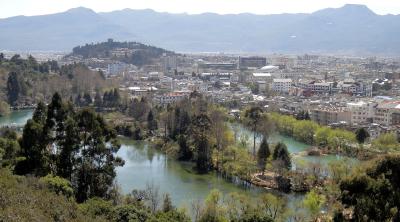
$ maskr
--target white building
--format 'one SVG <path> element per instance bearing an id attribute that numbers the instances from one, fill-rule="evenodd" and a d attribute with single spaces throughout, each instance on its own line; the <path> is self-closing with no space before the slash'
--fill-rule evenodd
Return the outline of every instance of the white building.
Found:
<path id="1" fill-rule="evenodd" d="M 184 99 L 189 97 L 190 93 L 191 92 L 178 91 L 174 91 L 176 92 L 167 93 L 163 95 L 157 96 L 155 98 L 155 102 L 159 103 L 157 104 L 165 105 L 178 102 Z"/>
<path id="2" fill-rule="evenodd" d="M 325 82 L 307 81 L 299 81 L 297 85 L 298 87 L 304 90 L 309 90 L 313 92 L 320 93 L 328 93 L 332 92 L 333 86 L 333 82 Z"/>
<path id="3" fill-rule="evenodd" d="M 381 103 L 376 106 L 373 120 L 374 122 L 380 124 L 384 126 L 388 126 L 392 125 L 393 121 L 392 122 L 393 114 L 395 113 L 399 113 L 400 111 L 400 101 L 387 101 Z"/>
<path id="4" fill-rule="evenodd" d="M 351 125 L 359 125 L 372 122 L 372 120 L 374 116 L 374 108 L 375 108 L 377 104 L 373 102 L 370 102 L 361 101 L 357 102 L 347 103 L 347 107 L 348 109 L 351 113 Z"/>
<path id="5" fill-rule="evenodd" d="M 124 72 L 128 70 L 128 64 L 121 62 L 115 62 L 117 63 L 108 64 L 107 73 L 109 75 L 117 75 Z"/>
<path id="6" fill-rule="evenodd" d="M 253 73 L 251 77 L 251 79 L 253 82 L 262 81 L 271 81 L 272 79 L 272 75 L 269 73 Z"/>
<path id="7" fill-rule="evenodd" d="M 272 86 L 272 90 L 277 92 L 288 93 L 289 91 L 292 87 L 292 79 L 273 79 Z"/>

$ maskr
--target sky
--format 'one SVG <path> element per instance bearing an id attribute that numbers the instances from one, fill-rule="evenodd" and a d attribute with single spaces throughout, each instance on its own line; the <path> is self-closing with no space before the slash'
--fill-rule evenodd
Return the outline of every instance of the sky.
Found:
<path id="1" fill-rule="evenodd" d="M 325 8 L 337 8 L 347 4 L 362 4 L 366 5 L 377 14 L 400 14 L 400 0 L 0 0 L 0 18 L 3 18 L 20 15 L 39 15 L 55 13 L 65 11 L 71 8 L 80 7 L 80 6 L 90 8 L 97 12 L 105 12 L 127 8 L 138 9 L 152 9 L 159 12 L 182 13 L 196 14 L 207 12 L 212 12 L 221 14 L 238 13 L 270 14 L 291 13 L 310 13 Z"/>

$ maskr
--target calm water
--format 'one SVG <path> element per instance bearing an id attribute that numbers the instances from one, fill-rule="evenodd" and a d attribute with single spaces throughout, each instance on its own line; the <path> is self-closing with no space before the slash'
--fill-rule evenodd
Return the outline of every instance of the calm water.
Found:
<path id="1" fill-rule="evenodd" d="M 170 159 L 160 152 L 154 149 L 145 142 L 136 142 L 124 139 L 120 141 L 122 145 L 117 155 L 123 158 L 126 162 L 124 166 L 117 168 L 117 183 L 121 186 L 123 193 L 128 193 L 135 189 L 144 189 L 149 182 L 159 187 L 161 193 L 169 193 L 172 199 L 176 205 L 189 207 L 192 200 L 204 199 L 211 189 L 220 189 L 223 193 L 238 192 L 245 193 L 251 196 L 256 196 L 261 193 L 267 191 L 263 189 L 254 187 L 251 188 L 232 183 L 220 177 L 216 174 L 212 173 L 205 175 L 199 175 L 193 172 L 193 166 L 189 163 L 180 162 Z M 4 117 L 0 117 L 0 126 L 9 125 L 24 125 L 28 119 L 32 116 L 33 110 L 24 110 L 22 111 L 14 111 L 9 115 Z M 306 150 L 309 146 L 303 143 L 298 142 L 291 138 L 278 135 L 274 135 L 269 138 L 269 142 L 274 143 L 281 141 L 287 145 L 289 152 L 296 153 Z M 324 163 L 341 158 L 333 155 L 318 157 L 293 156 L 294 162 L 298 160 Z M 244 128 L 240 128 L 237 138 L 241 135 L 248 135 L 248 148 L 252 147 L 252 133 Z M 284 196 L 288 198 L 289 202 L 302 197 L 302 195 L 289 194 Z M 257 138 L 258 144 L 261 138 Z"/>
<path id="2" fill-rule="evenodd" d="M 13 111 L 8 115 L 0 117 L 0 127 L 5 126 L 21 126 L 25 125 L 28 120 L 32 117 L 33 111 L 34 110 L 20 110 L 16 111 Z"/>
<path id="3" fill-rule="evenodd" d="M 229 182 L 213 173 L 202 175 L 196 174 L 193 170 L 193 165 L 190 163 L 180 162 L 170 159 L 160 152 L 154 149 L 145 142 L 135 142 L 127 140 L 121 140 L 122 145 L 117 155 L 121 157 L 126 161 L 124 166 L 117 168 L 117 181 L 120 185 L 124 193 L 128 193 L 135 189 L 142 189 L 146 188 L 146 184 L 153 184 L 159 187 L 161 193 L 169 193 L 173 201 L 179 206 L 190 206 L 190 203 L 194 200 L 204 199 L 211 189 L 217 189 L 224 193 L 239 192 L 254 196 L 264 191 L 264 189 L 253 187 L 246 187 Z"/>
<path id="4" fill-rule="evenodd" d="M 342 159 L 343 157 L 339 155 L 308 156 L 302 155 L 300 153 L 308 150 L 311 146 L 301 142 L 297 141 L 291 137 L 281 135 L 277 134 L 271 134 L 268 139 L 268 143 L 275 144 L 279 142 L 283 142 L 287 146 L 288 150 L 292 155 L 292 160 L 294 164 L 294 167 L 296 167 L 296 164 L 318 163 L 323 166 L 327 166 L 330 162 Z M 232 129 L 236 127 L 237 132 L 236 139 L 239 140 L 244 135 L 248 140 L 248 146 L 251 150 L 253 146 L 253 133 L 249 130 L 241 126 L 236 124 L 232 124 L 231 127 Z M 258 147 L 262 138 L 259 134 L 256 138 L 256 147 Z M 351 164 L 355 164 L 359 161 L 354 158 L 347 158 Z"/>

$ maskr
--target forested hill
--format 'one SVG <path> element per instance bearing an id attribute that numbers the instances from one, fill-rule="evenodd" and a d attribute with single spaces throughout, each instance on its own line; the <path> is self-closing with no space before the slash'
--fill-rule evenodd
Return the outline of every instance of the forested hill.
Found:
<path id="1" fill-rule="evenodd" d="M 139 66 L 149 64 L 152 60 L 157 59 L 164 55 L 174 54 L 174 52 L 170 51 L 160 48 L 148 45 L 143 44 L 138 42 L 117 42 L 110 39 L 108 41 L 94 44 L 87 44 L 83 46 L 78 46 L 73 48 L 72 56 L 81 56 L 84 58 L 107 58 Z"/>
<path id="2" fill-rule="evenodd" d="M 74 98 L 78 95 L 86 93 L 90 93 L 96 90 L 100 91 L 104 88 L 108 88 L 113 86 L 111 82 L 105 80 L 104 76 L 99 72 L 90 70 L 86 65 L 78 63 L 74 64 L 60 65 L 55 61 L 39 62 L 33 57 L 23 58 L 19 55 L 15 55 L 8 59 L 0 52 L 0 106 L 6 102 L 12 106 L 29 105 L 35 104 L 39 101 L 49 101 L 54 93 L 59 92 L 65 98 Z"/>

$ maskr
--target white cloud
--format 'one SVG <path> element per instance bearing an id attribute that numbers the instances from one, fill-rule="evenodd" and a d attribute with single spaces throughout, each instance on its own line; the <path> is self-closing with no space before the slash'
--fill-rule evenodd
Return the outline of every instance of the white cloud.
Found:
<path id="1" fill-rule="evenodd" d="M 400 0 L 111 0 L 18 0 L 0 0 L 0 17 L 8 17 L 18 15 L 36 15 L 54 13 L 64 11 L 70 8 L 81 6 L 91 8 L 98 12 L 109 11 L 127 8 L 140 9 L 150 8 L 157 11 L 179 13 L 185 12 L 192 14 L 207 12 L 213 12 L 222 14 L 233 13 L 245 13 L 266 14 L 289 13 L 309 13 L 323 8 L 332 7 L 337 8 L 349 3 L 356 4 L 365 4 L 374 11 L 379 14 L 400 14 Z"/>

